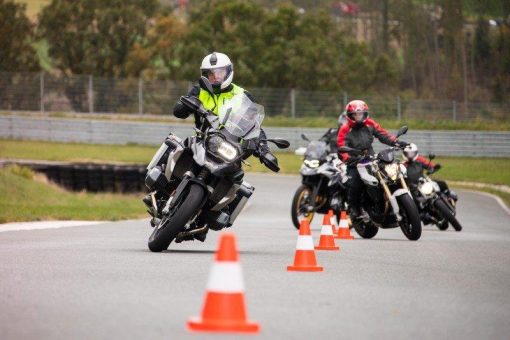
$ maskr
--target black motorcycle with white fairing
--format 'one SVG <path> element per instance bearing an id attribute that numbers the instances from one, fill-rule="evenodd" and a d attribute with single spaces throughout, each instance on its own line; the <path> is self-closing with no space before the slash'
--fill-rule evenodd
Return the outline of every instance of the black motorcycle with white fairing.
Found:
<path id="1" fill-rule="evenodd" d="M 450 190 L 441 190 L 440 185 L 432 179 L 426 175 L 424 175 L 419 178 L 417 183 L 410 184 L 411 191 L 417 206 L 420 212 L 420 217 L 424 224 L 434 224 L 441 230 L 446 230 L 450 223 L 456 231 L 462 231 L 462 226 L 456 218 L 456 207 L 457 197 L 456 193 Z M 437 170 L 426 171 L 428 175 L 436 171 Z M 435 155 L 431 154 L 428 158 L 433 159 Z"/>
<path id="2" fill-rule="evenodd" d="M 410 240 L 417 240 L 421 237 L 422 229 L 419 212 L 404 179 L 406 169 L 395 157 L 395 151 L 400 149 L 395 146 L 381 151 L 375 155 L 368 154 L 367 150 L 360 150 L 348 147 L 341 147 L 338 151 L 349 153 L 355 160 L 358 172 L 365 186 L 361 196 L 362 215 L 356 221 L 352 221 L 355 230 L 362 238 L 373 238 L 380 228 L 393 228 L 400 227 L 406 237 Z M 403 126 L 397 133 L 397 138 L 407 132 L 407 127 Z"/>
<path id="3" fill-rule="evenodd" d="M 149 249 L 154 252 L 166 250 L 172 241 L 180 242 L 197 239 L 203 242 L 209 229 L 218 230 L 231 226 L 255 189 L 243 179 L 244 175 L 242 168 L 243 161 L 251 155 L 257 156 L 263 164 L 276 173 L 279 169 L 276 162 L 261 152 L 259 135 L 264 114 L 264 107 L 253 102 L 243 92 L 222 105 L 217 116 L 205 110 L 198 98 L 184 96 L 180 98 L 181 103 L 201 118 L 201 127 L 195 129 L 196 135 L 182 140 L 171 134 L 158 151 L 149 165 L 145 184 L 152 192 L 143 200 L 149 207 L 148 212 L 152 215 L 151 224 L 154 229 L 148 240 Z M 290 143 L 281 139 L 266 139 L 280 148 L 287 148 Z M 203 78 L 204 87 L 212 91 L 208 82 Z"/>
<path id="4" fill-rule="evenodd" d="M 312 221 L 315 213 L 326 214 L 329 210 L 333 210 L 338 220 L 341 211 L 346 209 L 346 185 L 347 177 L 345 164 L 339 159 L 336 150 L 332 154 L 329 145 L 325 140 L 310 141 L 305 135 L 301 135 L 303 139 L 309 142 L 306 148 L 302 147 L 295 151 L 296 154 L 304 156 L 303 162 L 300 169 L 300 173 L 302 177 L 302 183 L 297 189 L 294 195 L 291 206 L 291 217 L 295 228 L 299 229 L 301 219 L 306 219 L 310 222 Z"/>

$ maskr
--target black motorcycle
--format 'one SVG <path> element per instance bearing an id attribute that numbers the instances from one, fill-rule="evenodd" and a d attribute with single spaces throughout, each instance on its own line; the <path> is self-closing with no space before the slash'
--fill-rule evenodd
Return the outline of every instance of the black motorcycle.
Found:
<path id="1" fill-rule="evenodd" d="M 457 195 L 451 190 L 446 191 L 441 189 L 437 182 L 436 182 L 426 175 L 424 175 L 418 179 L 417 183 L 410 184 L 412 194 L 420 213 L 420 217 L 424 224 L 434 224 L 441 230 L 446 230 L 450 223 L 456 231 L 461 231 L 462 227 L 456 218 L 456 209 Z M 430 154 L 428 159 L 432 160 L 435 156 L 434 154 Z M 427 174 L 431 174 L 435 172 L 435 170 L 427 171 Z"/>
<path id="2" fill-rule="evenodd" d="M 279 171 L 278 164 L 261 154 L 259 141 L 260 129 L 264 114 L 263 106 L 253 103 L 244 93 L 235 96 L 223 104 L 217 116 L 205 110 L 198 98 L 184 96 L 179 99 L 188 109 L 201 117 L 201 127 L 195 129 L 196 135 L 183 140 L 170 134 L 149 164 L 146 185 L 151 191 L 145 202 L 150 205 L 149 212 L 152 216 L 151 223 L 154 229 L 148 240 L 149 249 L 154 252 L 160 252 L 166 249 L 174 239 L 178 243 L 183 241 L 197 239 L 203 242 L 209 229 L 216 230 L 231 226 L 255 189 L 243 179 L 244 173 L 242 169 L 242 162 L 252 154 L 258 156 L 263 164 L 273 171 Z M 282 139 L 266 139 L 280 148 L 289 148 L 289 142 Z M 205 77 L 200 80 L 202 87 L 212 93 L 212 87 Z"/>
<path id="3" fill-rule="evenodd" d="M 341 211 L 346 209 L 346 166 L 338 157 L 337 152 L 331 152 L 330 146 L 328 142 L 322 139 L 317 141 L 311 141 L 304 135 L 300 136 L 309 143 L 306 148 L 302 147 L 294 152 L 299 155 L 303 155 L 304 159 L 300 169 L 300 173 L 302 177 L 302 183 L 297 189 L 294 195 L 291 206 L 291 217 L 295 228 L 299 229 L 299 224 L 302 219 L 306 219 L 310 222 L 312 221 L 315 213 L 326 214 L 329 210 L 333 210 L 339 221 Z"/>
<path id="4" fill-rule="evenodd" d="M 361 196 L 361 205 L 363 213 L 357 221 L 352 221 L 355 230 L 362 238 L 373 238 L 380 228 L 391 228 L 400 227 L 406 237 L 410 240 L 417 240 L 421 237 L 422 227 L 419 212 L 404 179 L 405 167 L 399 163 L 394 154 L 398 147 L 392 147 L 381 151 L 376 155 L 367 154 L 367 150 L 360 150 L 348 147 L 341 147 L 338 151 L 348 153 L 354 156 L 357 169 L 365 186 Z M 407 127 L 403 126 L 397 133 L 397 138 L 407 132 Z"/>

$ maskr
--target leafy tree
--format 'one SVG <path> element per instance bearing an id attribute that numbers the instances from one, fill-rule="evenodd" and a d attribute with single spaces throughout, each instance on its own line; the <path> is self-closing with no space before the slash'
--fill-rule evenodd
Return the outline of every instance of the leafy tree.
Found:
<path id="1" fill-rule="evenodd" d="M 14 72 L 39 71 L 39 65 L 36 52 L 31 43 L 33 40 L 33 34 L 32 25 L 25 14 L 26 5 L 17 3 L 11 0 L 0 0 L 0 70 Z"/>
<path id="2" fill-rule="evenodd" d="M 143 40 L 150 20 L 154 15 L 158 7 L 158 0 L 77 0 L 73 1 L 61 0 L 54 0 L 41 12 L 39 28 L 41 36 L 47 39 L 49 46 L 49 53 L 58 69 L 67 74 L 90 74 L 102 76 L 125 76 L 127 57 L 135 42 Z"/>
<path id="3" fill-rule="evenodd" d="M 129 75 L 127 65 L 128 56 L 136 42 L 143 41 L 151 19 L 158 8 L 158 0 L 53 0 L 49 5 L 45 7 L 40 15 L 39 29 L 41 36 L 47 40 L 49 45 L 49 54 L 56 68 L 66 75 L 74 74 L 113 77 L 123 77 Z M 119 103 L 127 104 L 134 99 L 132 95 L 121 91 L 116 91 L 116 83 L 113 79 L 103 88 L 95 94 L 95 98 L 97 106 L 108 112 L 115 112 Z M 65 91 L 75 110 L 84 111 L 87 107 L 87 98 L 86 87 L 81 80 L 69 79 Z M 114 90 L 116 97 L 122 97 L 115 103 L 107 99 Z M 135 73 L 141 70 L 137 69 Z"/>
<path id="4" fill-rule="evenodd" d="M 135 42 L 133 48 L 130 52 L 126 66 L 126 70 L 128 74 L 138 75 L 142 73 L 149 78 L 160 77 L 176 79 L 180 80 L 180 64 L 177 57 L 184 47 L 182 40 L 187 31 L 187 27 L 185 23 L 175 16 L 170 14 L 163 15 L 157 15 L 154 20 L 154 24 L 147 30 L 146 39 L 142 42 Z"/>

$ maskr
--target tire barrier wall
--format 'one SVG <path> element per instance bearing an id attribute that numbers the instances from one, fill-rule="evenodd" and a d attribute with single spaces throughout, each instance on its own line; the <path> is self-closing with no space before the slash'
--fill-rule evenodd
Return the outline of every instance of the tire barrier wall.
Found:
<path id="1" fill-rule="evenodd" d="M 127 193 L 142 192 L 147 190 L 144 183 L 146 172 L 146 165 L 127 165 L 75 163 L 41 162 L 19 161 L 4 161 L 0 163 L 0 167 L 10 165 L 17 165 L 29 168 L 36 172 L 44 174 L 50 181 L 59 185 L 68 190 L 77 191 Z"/>

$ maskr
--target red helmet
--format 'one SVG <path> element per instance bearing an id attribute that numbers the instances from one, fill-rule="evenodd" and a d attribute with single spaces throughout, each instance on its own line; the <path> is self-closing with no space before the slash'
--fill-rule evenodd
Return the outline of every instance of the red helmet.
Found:
<path id="1" fill-rule="evenodd" d="M 369 110 L 368 106 L 364 101 L 360 100 L 354 100 L 350 102 L 349 102 L 346 107 L 346 111 L 348 119 L 353 123 L 361 124 L 368 118 L 368 114 Z"/>

